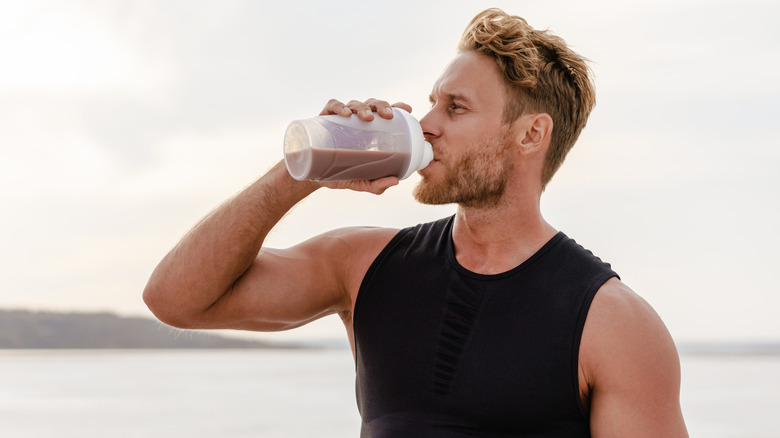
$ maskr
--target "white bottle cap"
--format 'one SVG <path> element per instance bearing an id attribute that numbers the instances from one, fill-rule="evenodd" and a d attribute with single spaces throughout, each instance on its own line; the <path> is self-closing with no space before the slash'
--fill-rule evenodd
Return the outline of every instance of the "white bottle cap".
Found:
<path id="1" fill-rule="evenodd" d="M 433 152 L 432 147 L 429 142 L 425 141 L 421 126 L 417 120 L 406 111 L 400 108 L 393 108 L 395 117 L 402 116 L 408 125 L 410 137 L 410 161 L 405 173 L 398 179 L 403 180 L 409 177 L 415 172 L 424 168 L 433 160 Z"/>

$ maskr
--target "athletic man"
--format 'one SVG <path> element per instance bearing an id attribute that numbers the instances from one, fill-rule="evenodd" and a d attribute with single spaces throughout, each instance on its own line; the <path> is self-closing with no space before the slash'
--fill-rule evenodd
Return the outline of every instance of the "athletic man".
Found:
<path id="1" fill-rule="evenodd" d="M 458 55 L 434 85 L 430 97 L 432 108 L 420 123 L 434 150 L 434 162 L 419 172 L 422 178 L 415 191 L 417 201 L 432 204 L 457 203 L 455 216 L 405 229 L 357 228 L 334 230 L 284 250 L 262 247 L 266 234 L 295 204 L 323 186 L 380 193 L 399 181 L 394 177 L 338 183 L 301 182 L 292 180 L 282 163 L 198 223 L 158 265 L 143 295 L 148 305 L 163 322 L 183 328 L 227 328 L 268 331 L 292 329 L 329 314 L 338 314 L 345 324 L 357 365 L 357 393 L 365 437 L 625 437 L 671 438 L 688 436 L 679 405 L 680 366 L 675 347 L 663 323 L 650 306 L 620 281 L 610 267 L 545 221 L 540 211 L 540 195 L 581 132 L 595 101 L 587 64 L 558 37 L 529 27 L 523 19 L 492 9 L 477 15 L 463 34 Z M 365 102 L 329 102 L 322 114 L 357 115 L 364 120 L 393 117 L 388 102 L 372 99 Z"/>

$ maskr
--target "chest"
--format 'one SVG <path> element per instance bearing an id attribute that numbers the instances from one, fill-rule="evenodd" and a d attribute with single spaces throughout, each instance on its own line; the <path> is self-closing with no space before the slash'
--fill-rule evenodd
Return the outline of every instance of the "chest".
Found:
<path id="1" fill-rule="evenodd" d="M 355 335 L 358 365 L 357 388 L 361 414 L 369 417 L 406 410 L 439 412 L 465 421 L 507 429 L 519 427 L 538 427 L 555 421 L 585 421 L 579 407 L 577 352 L 579 343 L 578 316 L 584 303 L 564 291 L 553 293 L 546 281 L 524 276 L 485 281 L 431 266 L 426 275 L 416 272 L 404 274 L 388 269 L 375 276 L 355 310 Z M 424 264 L 413 270 L 425 269 Z"/>

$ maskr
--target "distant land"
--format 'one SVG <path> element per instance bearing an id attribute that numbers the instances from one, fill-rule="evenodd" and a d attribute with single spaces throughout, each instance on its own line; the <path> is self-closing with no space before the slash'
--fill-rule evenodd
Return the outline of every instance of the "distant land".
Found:
<path id="1" fill-rule="evenodd" d="M 151 318 L 135 317 L 124 317 L 111 313 L 72 313 L 40 312 L 25 310 L 0 310 L 0 349 L 249 349 L 272 348 L 348 348 L 348 346 L 331 342 L 282 343 L 240 339 L 204 331 L 179 330 Z M 678 349 L 682 355 L 780 355 L 780 342 L 706 342 L 684 343 L 678 344 Z"/>
<path id="2" fill-rule="evenodd" d="M 223 348 L 240 349 L 263 348 L 295 348 L 300 346 L 289 344 L 266 343 L 258 341 L 237 339 L 199 331 L 179 330 L 152 319 L 139 317 L 124 317 L 109 313 L 71 313 L 37 312 L 25 310 L 0 310 L 0 349 L 132 349 Z"/>

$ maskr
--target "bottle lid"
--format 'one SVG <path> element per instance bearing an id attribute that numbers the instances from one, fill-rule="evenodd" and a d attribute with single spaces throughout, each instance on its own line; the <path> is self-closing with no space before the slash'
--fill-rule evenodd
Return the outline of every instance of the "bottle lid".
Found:
<path id="1" fill-rule="evenodd" d="M 432 147 L 429 142 L 425 141 L 422 129 L 418 121 L 406 111 L 400 108 L 393 108 L 394 115 L 403 117 L 407 124 L 409 129 L 410 139 L 410 161 L 405 173 L 398 178 L 402 180 L 407 178 L 415 172 L 424 168 L 433 160 L 433 152 Z"/>

